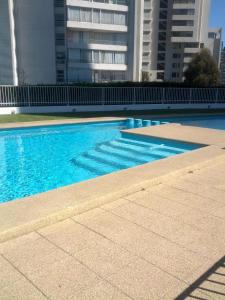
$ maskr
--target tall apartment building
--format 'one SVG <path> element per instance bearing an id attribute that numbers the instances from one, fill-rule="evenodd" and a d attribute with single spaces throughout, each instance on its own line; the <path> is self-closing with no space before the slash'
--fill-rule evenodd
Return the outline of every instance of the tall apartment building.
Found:
<path id="1" fill-rule="evenodd" d="M 0 84 L 46 84 L 82 82 L 137 81 L 141 81 L 142 71 L 148 75 L 150 81 L 160 80 L 179 81 L 183 80 L 183 72 L 192 55 L 204 47 L 209 47 L 219 64 L 220 53 L 219 44 L 219 31 L 208 31 L 208 23 L 211 0 L 0 0 Z"/>
<path id="2" fill-rule="evenodd" d="M 35 0 L 0 0 L 0 13 L 5 16 L 0 22 L 5 23 L 0 28 L 0 45 L 4 44 L 4 48 L 0 54 L 0 68 L 1 72 L 0 83 L 23 84 L 46 84 L 80 82 L 88 81 L 97 82 L 120 81 L 124 80 L 133 81 L 139 81 L 141 77 L 142 51 L 142 36 L 143 0 Z M 9 64 L 5 65 L 5 51 L 11 56 L 7 59 L 13 62 L 13 67 Z M 14 69 L 15 76 L 9 74 L 6 79 L 5 74 L 12 73 Z M 5 35 L 9 41 L 5 44 Z M 6 27 L 9 32 L 4 32 Z"/>
<path id="3" fill-rule="evenodd" d="M 224 84 L 225 86 L 225 47 L 223 47 L 221 53 L 220 69 L 221 74 L 221 78 L 222 84 Z"/>
<path id="4" fill-rule="evenodd" d="M 219 68 L 220 64 L 220 63 L 222 52 L 222 28 L 216 28 L 214 29 L 210 29 L 208 33 L 208 40 L 206 44 L 206 46 L 211 52 Z"/>
<path id="5" fill-rule="evenodd" d="M 211 0 L 145 0 L 144 12 L 143 57 L 143 71 L 149 72 L 150 80 L 155 81 L 153 80 L 181 81 L 183 77 L 183 72 L 187 64 L 190 60 L 194 53 L 198 52 L 202 48 L 207 45 L 208 39 L 208 24 Z M 144 37 L 148 34 L 148 38 Z"/>
<path id="6" fill-rule="evenodd" d="M 54 4 L 53 0 L 0 0 L 0 84 L 54 84 L 56 79 L 55 72 L 55 40 L 54 17 Z"/>

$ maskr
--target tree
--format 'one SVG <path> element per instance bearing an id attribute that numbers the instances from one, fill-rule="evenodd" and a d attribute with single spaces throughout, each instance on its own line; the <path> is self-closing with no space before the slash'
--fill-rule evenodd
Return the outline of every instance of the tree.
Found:
<path id="1" fill-rule="evenodd" d="M 220 81 L 220 73 L 217 65 L 214 59 L 211 54 L 210 50 L 209 50 L 205 48 L 198 53 L 194 55 L 187 68 L 184 73 L 185 81 L 188 85 L 191 85 L 203 87 L 210 87 L 219 85 Z"/>

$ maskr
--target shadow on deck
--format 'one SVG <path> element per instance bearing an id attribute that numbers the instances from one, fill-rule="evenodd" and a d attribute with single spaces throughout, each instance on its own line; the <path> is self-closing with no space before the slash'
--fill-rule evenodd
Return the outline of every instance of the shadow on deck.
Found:
<path id="1" fill-rule="evenodd" d="M 225 299 L 225 256 L 224 256 L 218 261 L 208 270 L 192 284 L 177 297 L 176 296 L 175 300 L 194 299 L 200 300 L 219 299 Z"/>

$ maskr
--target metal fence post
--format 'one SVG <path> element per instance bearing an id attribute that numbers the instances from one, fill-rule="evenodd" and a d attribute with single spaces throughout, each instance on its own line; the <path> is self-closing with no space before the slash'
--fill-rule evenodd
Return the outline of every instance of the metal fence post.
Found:
<path id="1" fill-rule="evenodd" d="M 28 101 L 28 106 L 30 107 L 31 106 L 30 99 L 30 86 L 27 87 Z"/>
<path id="2" fill-rule="evenodd" d="M 165 88 L 163 88 L 163 94 L 162 99 L 162 103 L 163 105 L 166 99 L 165 98 Z"/>
<path id="3" fill-rule="evenodd" d="M 133 102 L 132 100 L 134 106 L 136 103 L 136 87 L 134 87 L 133 90 Z"/>
<path id="4" fill-rule="evenodd" d="M 219 94 L 219 89 L 217 87 L 216 92 L 215 104 L 216 103 L 218 103 L 219 98 L 218 100 L 219 96 L 218 98 Z"/>
<path id="5" fill-rule="evenodd" d="M 105 88 L 103 87 L 101 87 L 101 103 L 104 107 L 105 103 Z"/>
<path id="6" fill-rule="evenodd" d="M 189 102 L 189 105 L 191 103 L 192 99 L 192 88 L 190 88 Z"/>
<path id="7" fill-rule="evenodd" d="M 66 93 L 65 91 L 66 97 L 67 106 L 71 105 L 70 104 L 69 95 L 69 86 L 66 87 Z"/>

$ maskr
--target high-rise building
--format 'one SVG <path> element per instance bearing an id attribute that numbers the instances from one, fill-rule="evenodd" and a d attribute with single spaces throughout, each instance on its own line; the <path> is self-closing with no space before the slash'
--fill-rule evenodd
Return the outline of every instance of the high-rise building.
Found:
<path id="1" fill-rule="evenodd" d="M 222 84 L 224 84 L 225 86 L 225 47 L 222 47 L 221 55 L 220 68 L 221 76 L 221 80 Z"/>
<path id="2" fill-rule="evenodd" d="M 66 28 L 67 72 L 67 82 L 86 81 L 102 82 L 127 80 L 132 81 L 139 81 L 141 74 L 141 65 L 142 61 L 141 48 L 142 35 L 141 33 L 142 25 L 143 1 L 128 0 L 99 0 L 89 0 L 85 1 L 75 0 L 67 0 L 66 7 L 67 13 Z"/>
<path id="3" fill-rule="evenodd" d="M 142 36 L 143 0 L 37 0 L 0 0 L 0 84 L 45 84 L 83 82 L 131 81 L 139 81 L 141 77 L 142 51 Z"/>
<path id="4" fill-rule="evenodd" d="M 204 47 L 209 47 L 219 64 L 221 31 L 209 31 L 208 23 L 211 0 L 37 0 L 0 0 L 0 84 L 57 84 L 81 82 L 141 81 L 142 74 L 148 81 L 182 81 L 184 69 L 194 54 Z"/>
<path id="5" fill-rule="evenodd" d="M 208 41 L 206 45 L 206 46 L 211 52 L 219 68 L 220 64 L 222 47 L 222 28 L 216 28 L 214 29 L 210 29 L 208 33 Z"/>
<path id="6" fill-rule="evenodd" d="M 193 55 L 206 45 L 208 40 L 208 23 L 211 0 L 145 0 L 144 31 L 143 37 L 149 32 L 147 41 L 145 37 L 143 40 L 144 45 L 143 50 L 143 71 L 149 72 L 150 80 L 154 80 L 181 81 L 183 77 L 183 72 Z"/>

